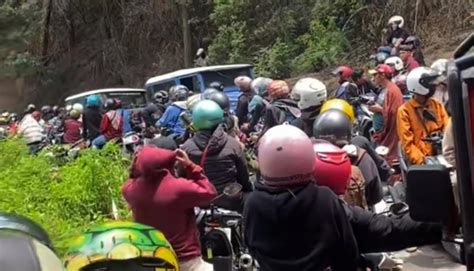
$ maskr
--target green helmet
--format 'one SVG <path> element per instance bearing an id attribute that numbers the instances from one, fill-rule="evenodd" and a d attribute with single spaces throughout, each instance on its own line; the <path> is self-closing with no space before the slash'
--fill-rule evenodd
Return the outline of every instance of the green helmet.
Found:
<path id="1" fill-rule="evenodd" d="M 4 212 L 0 212 L 0 232 L 7 231 L 12 231 L 21 233 L 26 234 L 34 238 L 46 246 L 53 250 L 54 250 L 51 240 L 47 232 L 38 224 L 32 220 L 24 216 L 19 215 L 11 213 Z"/>
<path id="2" fill-rule="evenodd" d="M 117 266 L 123 267 L 117 270 L 129 271 L 142 270 L 145 266 L 153 270 L 179 270 L 178 259 L 172 247 L 163 234 L 159 231 L 152 227 L 132 222 L 111 222 L 90 229 L 76 239 L 72 244 L 65 257 L 65 266 L 67 271 L 79 271 L 86 267 L 92 266 L 97 269 L 104 268 L 108 270 L 116 270 Z"/>
<path id="3" fill-rule="evenodd" d="M 193 127 L 197 130 L 211 130 L 218 126 L 219 124 L 223 122 L 224 118 L 224 112 L 222 108 L 215 102 L 210 100 L 204 100 L 197 103 L 193 109 L 192 113 Z"/>

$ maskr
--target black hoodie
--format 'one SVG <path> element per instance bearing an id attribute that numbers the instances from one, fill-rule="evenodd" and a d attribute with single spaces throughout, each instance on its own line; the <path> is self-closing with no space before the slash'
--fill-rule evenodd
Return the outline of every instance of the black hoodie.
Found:
<path id="1" fill-rule="evenodd" d="M 245 239 L 251 253 L 259 263 L 262 271 L 295 270 L 302 271 L 306 270 L 311 271 L 325 270 L 328 266 L 334 271 L 342 270 L 347 271 L 357 270 L 358 249 L 356 241 L 342 203 L 332 191 L 325 187 L 320 187 L 314 184 L 304 186 L 291 189 L 274 189 L 257 182 L 255 191 L 249 195 L 244 209 L 245 229 Z"/>
<path id="2" fill-rule="evenodd" d="M 83 135 L 84 139 L 89 140 L 93 140 L 100 135 L 100 126 L 102 118 L 102 115 L 100 111 L 99 107 L 88 107 L 84 110 L 83 117 Z"/>
<path id="3" fill-rule="evenodd" d="M 219 194 L 223 192 L 224 187 L 229 183 L 236 182 L 240 183 L 243 187 L 243 191 L 247 192 L 252 190 L 252 186 L 249 180 L 249 176 L 244 153 L 238 141 L 227 134 L 221 125 L 213 131 L 204 130 L 196 132 L 194 136 L 186 141 L 181 147 L 189 156 L 190 159 L 196 164 L 201 165 L 203 153 L 207 146 L 207 154 L 205 158 L 203 167 L 206 175 L 216 188 Z"/>

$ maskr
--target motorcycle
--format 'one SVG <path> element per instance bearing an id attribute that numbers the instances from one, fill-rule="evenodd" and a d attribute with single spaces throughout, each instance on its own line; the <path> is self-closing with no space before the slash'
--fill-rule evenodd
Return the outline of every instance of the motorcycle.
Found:
<path id="1" fill-rule="evenodd" d="M 201 234 L 202 253 L 204 260 L 214 265 L 214 270 L 219 271 L 246 270 L 254 270 L 256 263 L 253 258 L 248 252 L 243 239 L 243 232 L 242 215 L 237 212 L 223 209 L 211 204 L 210 208 L 201 209 L 196 207 L 195 211 L 197 218 L 197 224 Z M 223 197 L 235 197 L 241 193 L 242 186 L 237 183 L 233 183 L 226 186 L 222 194 L 216 197 L 214 201 Z"/>
<path id="2" fill-rule="evenodd" d="M 351 102 L 357 109 L 357 113 L 358 115 L 356 124 L 354 128 L 354 133 L 365 137 L 370 140 L 373 134 L 373 117 L 374 113 L 369 110 L 369 106 L 375 103 L 376 96 L 368 94 L 369 95 L 360 95 L 357 97 L 352 99 Z"/>
<path id="3" fill-rule="evenodd" d="M 140 135 L 140 134 L 137 133 L 133 131 L 125 134 L 122 139 L 123 151 L 124 154 L 128 155 L 132 155 L 139 147 L 143 145 L 143 141 Z"/>

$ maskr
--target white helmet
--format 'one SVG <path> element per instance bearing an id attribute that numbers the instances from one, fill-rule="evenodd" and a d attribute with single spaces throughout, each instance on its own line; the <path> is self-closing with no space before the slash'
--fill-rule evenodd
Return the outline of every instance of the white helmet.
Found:
<path id="1" fill-rule="evenodd" d="M 77 111 L 81 114 L 83 113 L 83 105 L 79 103 L 75 103 L 74 105 L 73 103 L 72 110 L 76 110 Z"/>
<path id="2" fill-rule="evenodd" d="M 412 93 L 424 96 L 428 95 L 433 94 L 437 84 L 439 83 L 439 73 L 431 68 L 425 67 L 419 67 L 414 69 L 408 74 L 406 83 L 408 91 Z"/>
<path id="3" fill-rule="evenodd" d="M 399 28 L 402 28 L 404 25 L 404 20 L 402 16 L 396 15 L 394 16 L 393 16 L 389 19 L 388 24 L 388 25 L 397 24 Z"/>
<path id="4" fill-rule="evenodd" d="M 291 98 L 298 102 L 298 107 L 303 110 L 313 106 L 320 106 L 326 100 L 327 96 L 327 90 L 325 84 L 319 80 L 312 78 L 301 78 L 295 85 L 291 93 Z"/>
<path id="5" fill-rule="evenodd" d="M 203 48 L 199 48 L 197 51 L 196 56 L 200 56 L 203 52 L 204 54 L 204 49 Z"/>
<path id="6" fill-rule="evenodd" d="M 395 70 L 399 72 L 402 70 L 403 70 L 404 66 L 403 62 L 400 57 L 395 56 L 391 56 L 393 57 L 390 57 L 385 60 L 385 64 L 390 66 L 395 69 Z"/>
<path id="7" fill-rule="evenodd" d="M 265 96 L 267 91 L 267 89 L 270 84 L 273 80 L 269 78 L 261 77 L 259 77 L 251 81 L 251 88 L 260 96 Z"/>
<path id="8" fill-rule="evenodd" d="M 440 74 L 446 74 L 447 70 L 447 66 L 448 60 L 446 59 L 438 59 L 431 65 L 431 69 L 432 69 L 436 71 Z"/>
<path id="9" fill-rule="evenodd" d="M 73 109 L 72 105 L 66 105 L 66 107 L 65 108 L 67 112 L 69 112 Z"/>

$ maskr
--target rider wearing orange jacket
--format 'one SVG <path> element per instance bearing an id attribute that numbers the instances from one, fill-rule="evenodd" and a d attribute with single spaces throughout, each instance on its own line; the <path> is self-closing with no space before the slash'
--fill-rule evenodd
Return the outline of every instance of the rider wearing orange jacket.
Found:
<path id="1" fill-rule="evenodd" d="M 411 99 L 399 108 L 397 118 L 397 132 L 404 152 L 410 164 L 423 164 L 426 157 L 431 156 L 435 154 L 432 144 L 425 139 L 435 132 L 443 132 L 448 123 L 448 115 L 443 104 L 432 98 L 435 90 L 439 74 L 430 68 L 424 67 L 419 67 L 410 72 L 407 78 L 407 89 L 414 95 Z"/>

